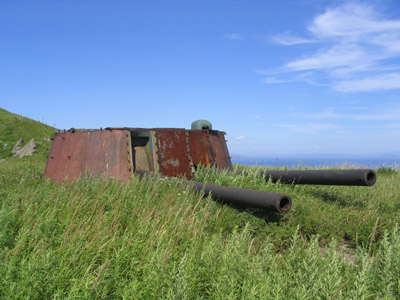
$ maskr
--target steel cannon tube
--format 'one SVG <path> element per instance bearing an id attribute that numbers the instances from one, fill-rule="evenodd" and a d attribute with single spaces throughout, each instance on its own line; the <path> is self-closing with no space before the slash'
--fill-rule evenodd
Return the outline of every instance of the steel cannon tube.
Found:
<path id="1" fill-rule="evenodd" d="M 224 203 L 237 205 L 241 206 L 257 208 L 270 211 L 276 211 L 280 213 L 286 213 L 290 211 L 292 204 L 290 196 L 282 194 L 270 192 L 253 190 L 241 188 L 224 186 L 180 179 L 173 178 L 183 183 L 192 185 L 197 191 L 202 192 L 207 196 L 210 195 L 214 199 Z M 141 177 L 154 175 L 152 172 L 138 171 L 137 172 Z M 169 177 L 161 176 L 162 178 L 173 179 Z"/>
<path id="2" fill-rule="evenodd" d="M 376 174 L 374 170 L 370 169 L 357 169 L 353 170 L 303 170 L 299 171 L 295 170 L 281 171 L 261 171 L 260 173 L 267 181 L 270 179 L 274 182 L 280 181 L 281 183 L 294 184 L 326 185 L 339 185 L 362 186 L 371 186 L 375 184 L 376 180 Z"/>
<path id="3" fill-rule="evenodd" d="M 240 188 L 224 186 L 212 184 L 208 184 L 192 181 L 193 186 L 199 191 L 204 191 L 206 196 L 210 194 L 213 198 L 225 203 L 257 208 L 285 213 L 291 209 L 292 203 L 291 198 L 287 195 L 277 193 Z"/>

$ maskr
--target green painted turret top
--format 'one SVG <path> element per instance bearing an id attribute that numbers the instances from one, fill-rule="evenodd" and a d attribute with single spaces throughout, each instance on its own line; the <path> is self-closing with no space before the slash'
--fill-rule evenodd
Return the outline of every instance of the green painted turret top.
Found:
<path id="1" fill-rule="evenodd" d="M 212 129 L 212 123 L 206 120 L 197 120 L 193 122 L 192 121 L 191 128 L 193 130 L 197 130 Z"/>

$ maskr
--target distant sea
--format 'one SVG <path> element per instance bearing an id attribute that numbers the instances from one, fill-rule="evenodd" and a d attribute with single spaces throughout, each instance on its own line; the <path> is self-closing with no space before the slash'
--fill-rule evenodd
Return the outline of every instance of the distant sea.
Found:
<path id="1" fill-rule="evenodd" d="M 392 168 L 400 170 L 400 158 L 362 158 L 340 157 L 335 157 L 331 156 L 326 158 L 320 157 L 254 157 L 238 156 L 232 155 L 232 163 L 251 166 L 254 165 L 262 166 L 283 167 L 287 166 L 288 168 L 301 166 L 310 167 L 332 167 L 345 165 L 351 167 L 355 167 L 359 168 L 361 167 L 377 169 L 382 167 L 387 168 Z"/>

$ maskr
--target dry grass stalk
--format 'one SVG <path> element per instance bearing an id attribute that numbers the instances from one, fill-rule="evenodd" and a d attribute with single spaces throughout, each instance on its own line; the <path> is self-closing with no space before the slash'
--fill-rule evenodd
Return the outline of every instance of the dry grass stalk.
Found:
<path id="1" fill-rule="evenodd" d="M 101 270 L 98 275 L 92 287 L 91 291 L 93 291 L 96 287 L 102 275 L 108 266 L 110 264 L 111 260 L 107 261 L 106 263 Z"/>
<path id="2" fill-rule="evenodd" d="M 336 298 L 339 294 L 342 289 L 347 285 L 349 281 L 346 281 L 335 293 L 332 297 L 331 299 L 333 300 L 336 299 Z"/>
<path id="3" fill-rule="evenodd" d="M 249 245 L 248 252 L 248 256 L 250 256 L 252 251 L 254 240 L 255 242 L 255 238 L 253 238 L 250 243 Z"/>
<path id="4" fill-rule="evenodd" d="M 368 251 L 371 255 L 372 253 L 372 245 L 374 241 L 375 243 L 375 239 L 378 225 L 379 221 L 379 216 L 376 221 L 372 231 L 371 236 L 369 247 L 369 251 Z"/>

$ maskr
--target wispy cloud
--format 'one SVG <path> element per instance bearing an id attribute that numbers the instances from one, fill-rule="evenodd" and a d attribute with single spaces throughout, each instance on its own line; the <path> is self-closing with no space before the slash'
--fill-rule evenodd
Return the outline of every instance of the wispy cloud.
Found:
<path id="1" fill-rule="evenodd" d="M 399 134 L 400 136 L 400 123 L 387 123 L 389 124 L 384 124 L 377 127 L 384 129 L 392 129 L 396 131 L 398 135 Z"/>
<path id="2" fill-rule="evenodd" d="M 309 43 L 313 43 L 314 41 L 310 39 L 303 38 L 294 36 L 293 34 L 289 32 L 285 32 L 285 33 L 274 36 L 272 39 L 275 43 L 289 46 L 290 45 L 295 45 Z"/>
<path id="3" fill-rule="evenodd" d="M 245 138 L 245 136 L 240 136 L 236 137 L 236 140 L 241 140 Z"/>
<path id="4" fill-rule="evenodd" d="M 300 132 L 304 133 L 313 134 L 317 133 L 323 130 L 331 130 L 340 128 L 341 127 L 336 124 L 328 123 L 309 123 L 305 124 L 278 124 L 277 127 L 286 128 L 296 132 Z"/>
<path id="5" fill-rule="evenodd" d="M 224 35 L 225 39 L 234 40 L 242 40 L 243 38 L 243 36 L 241 34 L 237 33 L 228 33 Z"/>
<path id="6" fill-rule="evenodd" d="M 261 81 L 264 83 L 269 84 L 273 84 L 293 82 L 297 81 L 300 82 L 304 82 L 308 83 L 312 85 L 325 86 L 329 85 L 328 84 L 324 82 L 324 78 L 312 71 L 308 72 L 298 72 L 294 74 L 280 73 L 282 74 L 272 74 L 271 72 L 257 71 L 256 72 L 260 74 L 268 75 L 268 77 L 266 77 Z"/>
<path id="7" fill-rule="evenodd" d="M 334 108 L 328 108 L 323 111 L 311 114 L 300 114 L 302 113 L 293 114 L 293 117 L 296 117 L 309 120 L 311 119 L 318 120 L 330 120 L 345 119 L 355 121 L 400 121 L 400 106 L 392 106 L 392 107 L 371 113 L 354 113 L 350 114 L 344 113 L 340 113 L 336 112 Z"/>
<path id="8" fill-rule="evenodd" d="M 329 84 L 333 88 L 341 92 L 354 92 L 396 89 L 400 88 L 400 66 L 394 64 L 394 60 L 400 59 L 400 19 L 390 19 L 371 4 L 363 2 L 351 2 L 337 7 L 329 8 L 323 13 L 315 17 L 307 29 L 309 37 L 298 37 L 290 33 L 279 34 L 273 38 L 273 42 L 287 46 L 293 46 L 301 44 L 308 44 L 306 53 L 300 58 L 288 62 L 280 68 L 280 71 L 275 73 L 273 77 L 265 79 L 264 83 L 276 83 L 302 80 L 302 74 L 307 74 L 304 80 L 311 84 L 321 82 Z"/>
<path id="9" fill-rule="evenodd" d="M 334 86 L 336 90 L 344 92 L 370 91 L 377 90 L 385 90 L 396 89 L 400 88 L 400 73 L 388 73 L 390 74 L 385 74 L 354 80 L 343 81 L 336 84 Z"/>

